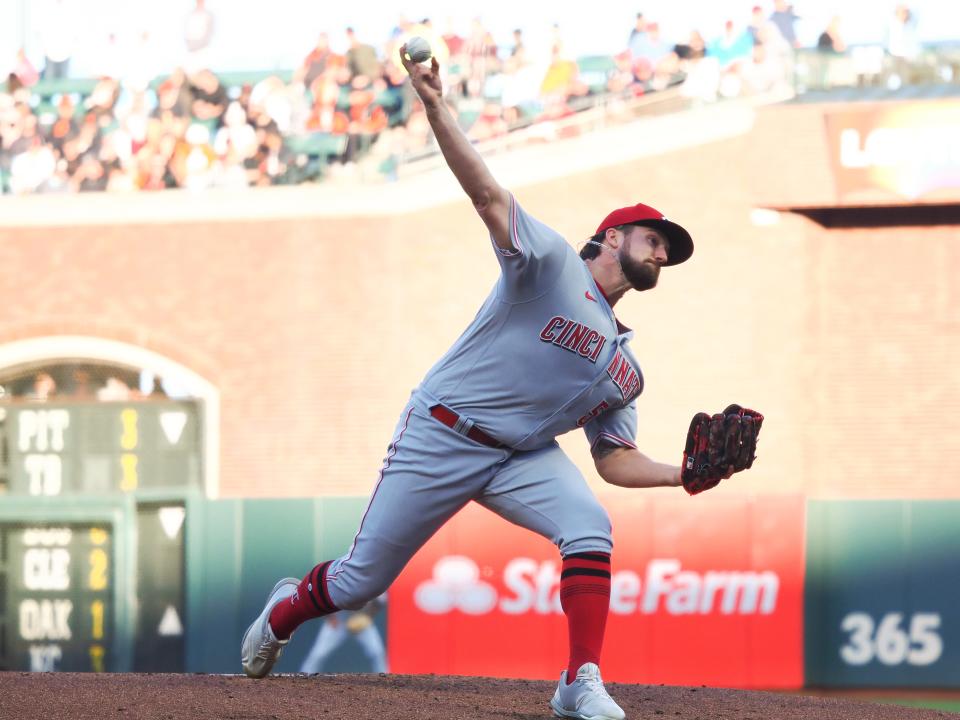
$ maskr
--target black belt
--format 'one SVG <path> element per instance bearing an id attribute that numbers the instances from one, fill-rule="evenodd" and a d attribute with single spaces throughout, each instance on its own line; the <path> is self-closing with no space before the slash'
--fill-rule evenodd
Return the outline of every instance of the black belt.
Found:
<path id="1" fill-rule="evenodd" d="M 464 433 L 461 429 L 462 419 L 456 412 L 443 405 L 436 405 L 430 408 L 430 414 L 442 423 L 476 442 L 492 448 L 498 449 L 508 447 L 475 426 L 470 426 Z"/>

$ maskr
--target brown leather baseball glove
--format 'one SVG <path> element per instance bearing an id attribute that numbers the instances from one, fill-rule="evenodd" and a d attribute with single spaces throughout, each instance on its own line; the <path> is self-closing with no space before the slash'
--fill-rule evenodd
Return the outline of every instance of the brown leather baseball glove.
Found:
<path id="1" fill-rule="evenodd" d="M 756 447 L 764 415 L 732 403 L 721 413 L 711 416 L 702 412 L 696 414 L 691 421 L 686 440 L 681 476 L 683 486 L 689 494 L 693 495 L 716 486 L 719 482 L 735 473 L 751 467 L 756 457 Z"/>

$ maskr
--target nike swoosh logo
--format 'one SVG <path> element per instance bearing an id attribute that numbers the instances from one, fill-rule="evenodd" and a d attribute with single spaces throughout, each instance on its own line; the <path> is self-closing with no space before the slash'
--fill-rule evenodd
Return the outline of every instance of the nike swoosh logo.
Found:
<path id="1" fill-rule="evenodd" d="M 591 300 L 589 301 L 597 302 L 597 300 L 588 292 L 590 291 L 586 291 L 585 294 L 586 299 Z"/>

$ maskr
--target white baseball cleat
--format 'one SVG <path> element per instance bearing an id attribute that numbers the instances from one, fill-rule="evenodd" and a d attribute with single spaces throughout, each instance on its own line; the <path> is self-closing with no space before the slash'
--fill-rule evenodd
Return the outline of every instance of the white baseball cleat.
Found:
<path id="1" fill-rule="evenodd" d="M 247 629 L 241 642 L 241 658 L 243 669 L 246 675 L 252 678 L 262 678 L 268 674 L 282 653 L 283 647 L 289 642 L 289 638 L 282 640 L 277 639 L 269 624 L 269 618 L 272 610 L 278 603 L 287 599 L 296 593 L 300 581 L 293 578 L 284 578 L 275 585 L 269 596 L 262 612 Z"/>
<path id="2" fill-rule="evenodd" d="M 609 695 L 606 691 L 597 665 L 593 663 L 584 663 L 577 671 L 576 679 L 570 684 L 566 684 L 567 670 L 563 671 L 555 694 L 550 703 L 555 716 L 583 720 L 623 720 L 626 714 Z"/>

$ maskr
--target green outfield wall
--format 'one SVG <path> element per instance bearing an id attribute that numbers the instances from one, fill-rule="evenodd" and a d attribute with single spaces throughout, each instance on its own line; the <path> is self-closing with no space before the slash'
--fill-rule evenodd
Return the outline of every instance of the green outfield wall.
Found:
<path id="1" fill-rule="evenodd" d="M 239 670 L 239 640 L 249 621 L 258 614 L 267 593 L 280 576 L 302 577 L 318 560 L 338 556 L 349 547 L 365 506 L 365 498 L 338 498 L 275 500 L 206 500 L 196 492 L 141 492 L 126 496 L 34 498 L 7 496 L 0 499 L 0 669 L 46 671 L 235 672 Z M 330 667 L 342 671 L 363 671 L 365 663 L 357 648 L 347 644 L 330 659 Z M 277 669 L 295 672 L 312 643 L 292 643 Z M 318 622 L 302 627 L 301 635 L 318 632 Z"/>
<path id="2" fill-rule="evenodd" d="M 260 610 L 266 594 L 278 578 L 303 576 L 316 562 L 340 555 L 349 547 L 364 510 L 367 498 L 257 499 L 208 500 L 195 488 L 166 491 L 145 489 L 126 495 L 36 497 L 0 496 L 0 669 L 18 670 L 211 672 L 238 673 L 239 640 L 245 627 Z M 806 561 L 802 592 L 804 684 L 809 687 L 960 688 L 960 501 L 815 501 L 805 503 Z M 348 643 L 331 659 L 330 671 L 362 671 L 368 669 L 358 646 Z M 313 643 L 301 640 L 290 645 L 277 670 L 295 672 Z M 297 632 L 311 639 L 320 626 L 314 621 Z M 391 622 L 403 622 L 393 608 Z M 386 638 L 384 616 L 377 620 Z"/>
<path id="3" fill-rule="evenodd" d="M 920 687 L 960 687 L 960 501 L 898 501 L 810 501 L 807 508 L 808 550 L 805 590 L 805 677 L 807 686 L 848 687 L 879 686 Z"/>

